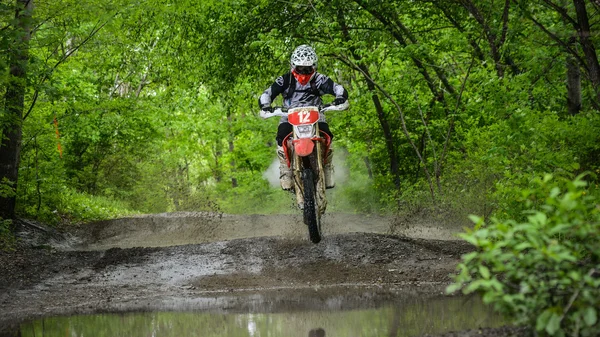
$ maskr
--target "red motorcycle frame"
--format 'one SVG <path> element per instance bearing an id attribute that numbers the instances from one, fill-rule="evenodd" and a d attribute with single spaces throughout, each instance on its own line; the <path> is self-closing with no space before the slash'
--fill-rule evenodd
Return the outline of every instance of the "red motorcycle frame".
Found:
<path id="1" fill-rule="evenodd" d="M 325 177 L 323 169 L 331 143 L 331 137 L 323 131 L 319 130 L 319 123 L 320 113 L 329 110 L 338 110 L 335 105 L 322 108 L 314 106 L 292 108 L 286 111 L 277 107 L 271 115 L 260 115 L 266 118 L 277 116 L 287 116 L 289 122 L 293 127 L 293 131 L 284 139 L 283 144 L 288 166 L 292 169 L 294 186 L 293 190 L 295 194 L 298 207 L 303 210 L 304 222 L 308 227 L 310 240 L 314 243 L 319 243 L 322 237 L 321 217 L 325 212 L 327 206 Z"/>

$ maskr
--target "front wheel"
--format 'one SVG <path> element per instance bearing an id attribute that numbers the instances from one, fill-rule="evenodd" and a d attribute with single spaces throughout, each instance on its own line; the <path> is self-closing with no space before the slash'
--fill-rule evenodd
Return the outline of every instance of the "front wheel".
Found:
<path id="1" fill-rule="evenodd" d="M 302 171 L 302 176 L 304 191 L 304 209 L 303 207 L 304 222 L 308 227 L 310 240 L 314 243 L 319 243 L 321 240 L 321 234 L 320 217 L 318 213 L 318 208 L 316 194 L 315 183 L 313 177 L 313 172 L 311 168 L 307 168 Z"/>

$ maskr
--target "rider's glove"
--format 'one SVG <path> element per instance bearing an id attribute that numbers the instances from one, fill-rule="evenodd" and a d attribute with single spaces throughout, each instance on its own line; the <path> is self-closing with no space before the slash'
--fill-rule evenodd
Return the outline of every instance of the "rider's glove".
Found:
<path id="1" fill-rule="evenodd" d="M 347 100 L 343 98 L 337 98 L 333 101 L 333 105 L 339 105 L 344 104 Z"/>
<path id="2" fill-rule="evenodd" d="M 273 108 L 269 106 L 264 106 L 266 107 L 262 107 L 260 113 L 260 117 L 264 118 L 264 119 L 268 118 L 272 114 L 274 110 Z"/>

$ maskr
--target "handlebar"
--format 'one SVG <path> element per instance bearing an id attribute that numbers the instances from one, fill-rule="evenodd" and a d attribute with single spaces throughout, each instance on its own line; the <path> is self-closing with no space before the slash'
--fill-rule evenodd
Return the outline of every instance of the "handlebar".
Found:
<path id="1" fill-rule="evenodd" d="M 287 109 L 286 109 L 282 107 L 275 107 L 273 111 L 274 112 L 270 112 L 262 110 L 260 112 L 260 118 L 261 116 L 264 120 L 265 119 L 277 116 L 286 116 L 287 114 Z"/>
<path id="2" fill-rule="evenodd" d="M 275 107 L 273 112 L 269 112 L 262 110 L 260 112 L 260 117 L 265 119 L 277 116 L 281 117 L 282 116 L 287 116 L 288 109 L 284 107 Z M 334 111 L 339 111 L 347 109 L 349 104 L 347 100 L 343 104 L 337 105 L 327 104 L 319 106 L 319 112 Z"/>

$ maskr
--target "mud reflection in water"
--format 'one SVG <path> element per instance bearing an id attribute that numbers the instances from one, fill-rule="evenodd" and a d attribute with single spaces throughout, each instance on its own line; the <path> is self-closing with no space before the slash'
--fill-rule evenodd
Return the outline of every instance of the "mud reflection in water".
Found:
<path id="1" fill-rule="evenodd" d="M 61 336 L 199 336 L 207 337 L 218 336 L 243 337 L 274 336 L 323 337 L 323 331 L 327 337 L 353 336 L 351 337 L 414 336 L 483 327 L 498 327 L 504 322 L 479 300 L 474 298 L 443 297 L 430 299 L 413 298 L 403 302 L 372 309 L 340 311 L 308 311 L 277 313 L 232 313 L 222 314 L 202 312 L 157 312 L 85 315 L 62 317 L 52 317 L 21 324 L 20 329 L 20 336 L 42 336 L 46 337 Z"/>

